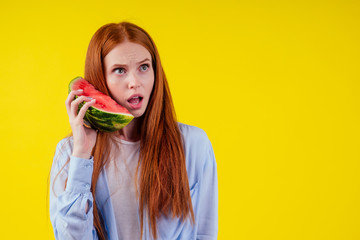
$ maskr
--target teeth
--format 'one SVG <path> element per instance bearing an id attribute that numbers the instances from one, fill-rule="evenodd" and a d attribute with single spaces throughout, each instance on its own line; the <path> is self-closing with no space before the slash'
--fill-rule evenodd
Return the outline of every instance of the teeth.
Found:
<path id="1" fill-rule="evenodd" d="M 131 103 L 136 105 L 137 104 L 140 102 L 140 97 L 138 96 L 136 97 L 134 97 L 129 100 L 127 100 Z"/>

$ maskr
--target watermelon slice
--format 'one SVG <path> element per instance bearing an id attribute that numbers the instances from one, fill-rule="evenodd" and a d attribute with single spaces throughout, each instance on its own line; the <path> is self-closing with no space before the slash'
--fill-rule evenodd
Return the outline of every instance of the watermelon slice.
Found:
<path id="1" fill-rule="evenodd" d="M 87 96 L 97 100 L 93 105 L 89 107 L 85 114 L 84 119 L 84 124 L 86 127 L 96 129 L 100 131 L 109 132 L 113 132 L 121 129 L 127 125 L 134 117 L 127 109 L 120 105 L 114 100 L 110 96 L 106 95 L 101 92 L 97 90 L 87 81 L 81 77 L 75 77 L 69 84 L 69 91 L 83 89 L 81 96 Z M 79 104 L 78 112 L 85 103 L 83 102 Z M 74 99 L 78 98 L 77 94 Z"/>

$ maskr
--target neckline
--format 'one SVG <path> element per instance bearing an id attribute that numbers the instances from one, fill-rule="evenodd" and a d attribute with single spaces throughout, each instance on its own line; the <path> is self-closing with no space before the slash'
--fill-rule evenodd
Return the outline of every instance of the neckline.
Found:
<path id="1" fill-rule="evenodd" d="M 140 143 L 140 140 L 133 142 L 118 138 L 116 138 L 117 141 L 122 143 L 123 144 L 131 145 L 135 145 Z"/>

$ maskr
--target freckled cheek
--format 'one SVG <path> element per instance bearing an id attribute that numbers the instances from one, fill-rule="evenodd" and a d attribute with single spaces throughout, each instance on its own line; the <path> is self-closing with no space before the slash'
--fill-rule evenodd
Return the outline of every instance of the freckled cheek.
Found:
<path id="1" fill-rule="evenodd" d="M 120 104 L 125 102 L 124 98 L 123 93 L 121 86 L 120 86 L 117 84 L 113 84 L 109 83 L 108 86 L 110 93 L 113 99 L 117 101 L 119 104 L 120 102 Z"/>

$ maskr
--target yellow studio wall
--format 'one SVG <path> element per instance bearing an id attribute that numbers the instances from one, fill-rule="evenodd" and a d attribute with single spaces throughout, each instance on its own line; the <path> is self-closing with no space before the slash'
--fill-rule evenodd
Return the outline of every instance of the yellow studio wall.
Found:
<path id="1" fill-rule="evenodd" d="M 219 239 L 273 240 L 304 239 L 310 240 L 360 239 L 359 217 L 360 183 L 359 177 L 360 157 L 359 145 L 360 91 L 359 77 L 360 1 L 177 1 L 88 1 L 4 1 L 0 3 L 1 36 L 0 40 L 1 68 L 0 72 L 2 105 L 1 112 L 1 156 L 0 180 L 2 184 L 0 210 L 3 221 L 0 227 L 0 239 L 54 239 L 47 208 L 47 179 L 56 145 L 70 130 L 64 102 L 67 96 L 67 84 L 74 76 L 83 75 L 85 55 L 90 38 L 100 26 L 109 22 L 130 21 L 139 25 L 149 32 L 157 45 L 170 86 L 179 121 L 200 127 L 206 131 L 213 145 L 217 162 L 219 189 Z"/>

